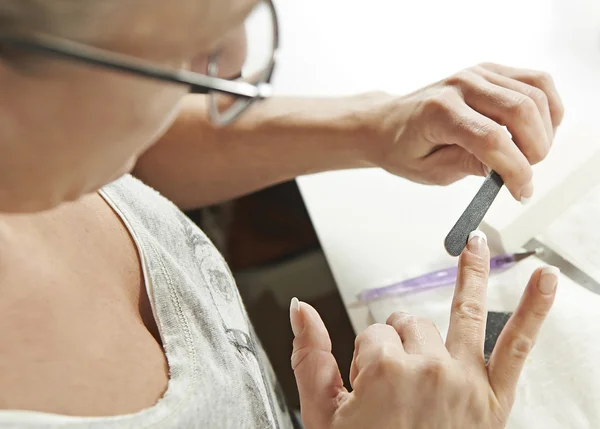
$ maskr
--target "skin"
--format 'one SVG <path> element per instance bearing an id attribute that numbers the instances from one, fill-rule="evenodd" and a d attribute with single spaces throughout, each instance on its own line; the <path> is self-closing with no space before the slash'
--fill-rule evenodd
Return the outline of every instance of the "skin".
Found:
<path id="1" fill-rule="evenodd" d="M 7 156 L 0 160 L 0 211 L 17 212 L 43 210 L 93 191 L 136 166 L 134 173 L 183 208 L 195 208 L 220 202 L 305 174 L 346 168 L 379 167 L 417 182 L 445 185 L 471 174 L 482 175 L 494 168 L 503 178 L 516 200 L 531 197 L 533 190 L 531 166 L 545 158 L 565 111 L 551 77 L 544 72 L 487 64 L 472 67 L 404 97 L 380 93 L 333 99 L 274 98 L 256 106 L 230 127 L 216 130 L 207 119 L 205 96 L 185 96 L 183 88 L 47 60 L 40 72 L 23 74 L 17 69 L 0 64 L 0 76 L 7 103 L 0 105 L 3 122 L 0 147 Z M 110 39 L 95 44 L 119 52 L 140 56 L 156 62 L 205 72 L 207 55 L 217 46 L 224 47 L 220 68 L 222 77 L 237 76 L 246 52 L 245 35 L 238 24 L 254 1 L 235 0 L 226 23 L 222 9 L 196 3 L 177 29 L 157 42 L 132 31 L 130 23 L 149 23 L 156 8 L 163 16 L 177 18 L 175 6 L 157 6 L 140 13 L 123 14 Z M 202 17 L 211 17 L 211 23 L 224 21 L 223 27 L 201 25 Z M 34 129 L 20 126 L 24 123 L 40 124 Z M 140 38 L 136 45 L 130 40 L 135 36 Z M 506 126 L 513 138 L 502 129 Z"/>
<path id="2" fill-rule="evenodd" d="M 82 416 L 101 416 L 131 413 L 154 405 L 166 390 L 169 371 L 143 283 L 138 255 L 131 237 L 110 207 L 93 191 L 131 168 L 137 156 L 152 144 L 172 119 L 186 90 L 177 86 L 159 85 L 138 79 L 41 59 L 39 72 L 21 73 L 9 64 L 0 63 L 0 85 L 2 89 L 0 145 L 0 255 L 0 334 L 4 340 L 0 352 L 0 409 L 21 409 Z M 115 39 L 102 41 L 104 47 L 166 64 L 202 63 L 203 56 L 214 49 L 224 35 L 223 29 L 235 29 L 253 1 L 190 1 L 150 2 L 128 2 L 130 9 L 123 9 L 121 18 L 130 25 L 115 28 Z M 144 39 L 132 29 L 143 28 L 158 36 Z M 213 25 L 201 25 L 208 17 Z"/>
<path id="3" fill-rule="evenodd" d="M 307 304 L 292 302 L 290 314 L 295 337 L 291 361 L 299 388 L 303 421 L 307 429 L 363 428 L 500 429 L 505 427 L 515 396 L 517 381 L 541 326 L 553 303 L 558 280 L 555 274 L 540 270 L 534 272 L 517 309 L 501 333 L 488 364 L 484 360 L 487 279 L 489 272 L 489 252 L 487 244 L 482 238 L 476 237 L 470 240 L 459 261 L 459 272 L 451 311 L 449 331 L 445 345 L 434 323 L 399 312 L 392 314 L 385 324 L 372 325 L 356 337 L 350 380 L 354 391 L 350 393 L 344 388 L 337 364 L 331 352 L 331 343 L 326 329 L 316 311 Z"/>
<path id="4" fill-rule="evenodd" d="M 214 129 L 206 117 L 206 100 L 198 96 L 185 97 L 180 114 L 165 136 L 140 158 L 134 173 L 183 208 L 194 208 L 224 201 L 301 175 L 350 168 L 379 167 L 416 182 L 445 186 L 469 175 L 486 175 L 491 167 L 502 176 L 515 199 L 530 198 L 534 191 L 531 165 L 541 162 L 550 150 L 555 131 L 562 121 L 564 109 L 551 77 L 540 71 L 512 68 L 494 64 L 480 64 L 403 97 L 382 93 L 371 93 L 348 97 L 319 99 L 290 97 L 276 97 L 253 107 L 247 114 L 225 129 Z M 510 131 L 512 139 L 502 125 Z"/>
<path id="5" fill-rule="evenodd" d="M 133 241 L 117 217 L 96 193 L 79 200 L 39 214 L 15 216 L 0 215 L 0 284 L 3 290 L 0 305 L 0 331 L 3 341 L 0 351 L 0 408 L 42 411 L 67 415 L 102 416 L 135 412 L 154 404 L 165 391 L 168 379 L 167 365 L 143 283 L 139 260 Z"/>
<path id="6" fill-rule="evenodd" d="M 52 60 L 38 59 L 37 66 L 24 71 L 7 62 L 0 62 L 0 151 L 0 284 L 2 288 L 0 307 L 0 408 L 37 410 L 71 415 L 96 416 L 134 412 L 155 404 L 166 388 L 168 374 L 165 358 L 143 285 L 139 259 L 131 238 L 116 215 L 94 191 L 137 165 L 135 172 L 182 207 L 195 207 L 231 198 L 305 173 L 347 168 L 378 166 L 416 181 L 445 184 L 469 174 L 483 174 L 484 164 L 502 173 L 516 198 L 521 198 L 531 176 L 529 164 L 541 160 L 549 150 L 553 132 L 562 117 L 562 105 L 551 82 L 543 73 L 485 65 L 461 73 L 403 97 L 377 93 L 337 99 L 275 98 L 256 106 L 230 128 L 216 129 L 206 119 L 205 98 L 185 95 L 187 89 Z M 169 3 L 132 0 L 116 15 L 110 32 L 87 43 L 174 67 L 204 69 L 207 55 L 223 44 L 232 47 L 222 60 L 222 74 L 233 74 L 243 58 L 244 43 L 239 43 L 239 25 L 253 5 L 254 0 L 179 0 Z M 439 392 L 441 403 L 454 393 L 464 380 L 451 378 Z M 320 409 L 304 401 L 303 412 L 309 422 L 319 422 Z M 508 139 L 497 130 L 505 124 L 515 139 Z M 359 411 L 369 417 L 371 410 L 367 401 Z M 382 337 L 373 342 L 385 347 L 388 340 Z M 416 371 L 414 381 L 427 375 Z"/>
<path id="7" fill-rule="evenodd" d="M 3 154 L 0 164 L 0 210 L 6 212 L 32 212 L 54 207 L 63 201 L 70 201 L 95 190 L 132 169 L 138 157 L 164 133 L 174 119 L 187 87 L 170 85 L 47 59 L 40 59 L 34 72 L 24 73 L 19 68 L 0 62 L 0 81 L 2 88 L 0 148 Z M 225 2 L 181 0 L 165 3 L 135 0 L 120 9 L 111 25 L 111 36 L 96 44 L 105 49 L 136 56 L 161 64 L 190 69 L 190 64 L 201 64 L 243 20 L 256 0 L 230 0 Z M 37 124 L 33 128 L 22 124 Z"/>

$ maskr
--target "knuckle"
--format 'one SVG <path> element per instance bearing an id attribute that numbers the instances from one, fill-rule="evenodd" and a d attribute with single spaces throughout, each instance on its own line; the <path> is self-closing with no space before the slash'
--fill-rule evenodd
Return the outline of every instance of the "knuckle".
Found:
<path id="1" fill-rule="evenodd" d="M 448 87 L 444 87 L 438 91 L 434 94 L 430 95 L 426 100 L 423 108 L 426 114 L 437 115 L 446 114 L 452 111 L 455 98 L 456 98 L 457 94 L 454 88 Z"/>
<path id="2" fill-rule="evenodd" d="M 427 379 L 430 383 L 432 382 L 437 385 L 439 385 L 449 380 L 451 373 L 448 363 L 443 361 L 439 359 L 431 359 L 423 362 L 421 369 L 421 374 L 426 381 Z"/>
<path id="3" fill-rule="evenodd" d="M 463 88 L 471 86 L 475 76 L 473 69 L 465 69 L 445 79 L 444 83 L 449 86 L 459 88 Z"/>
<path id="4" fill-rule="evenodd" d="M 502 142 L 506 137 L 506 132 L 499 126 L 491 124 L 480 124 L 473 127 L 472 132 L 477 139 L 483 144 L 486 151 L 497 151 L 502 146 Z"/>
<path id="5" fill-rule="evenodd" d="M 370 338 L 376 337 L 376 333 L 386 326 L 385 324 L 377 323 L 370 325 L 355 337 L 355 348 L 359 347 L 361 343 Z"/>
<path id="6" fill-rule="evenodd" d="M 433 327 L 437 330 L 435 323 L 431 320 L 427 318 L 404 313 L 395 313 L 387 320 L 401 336 L 407 332 L 416 332 L 421 330 L 425 327 Z"/>
<path id="7" fill-rule="evenodd" d="M 527 120 L 532 118 L 536 114 L 538 110 L 537 106 L 533 99 L 528 96 L 521 95 L 514 98 L 510 103 L 508 107 L 510 110 L 513 116 L 523 119 Z"/>
<path id="8" fill-rule="evenodd" d="M 533 165 L 538 163 L 544 160 L 549 152 L 549 148 L 544 147 L 540 145 L 537 145 L 531 148 L 530 148 L 527 154 L 527 158 L 529 162 Z"/>
<path id="9" fill-rule="evenodd" d="M 538 105 L 547 105 L 548 103 L 548 98 L 546 94 L 542 89 L 533 86 L 529 86 L 527 96 L 533 100 Z"/>
<path id="10" fill-rule="evenodd" d="M 520 360 L 525 360 L 535 345 L 535 341 L 531 338 L 519 332 L 514 332 L 509 343 L 509 353 L 512 358 Z"/>
<path id="11" fill-rule="evenodd" d="M 535 86 L 541 86 L 542 88 L 546 88 L 550 87 L 554 85 L 554 81 L 552 77 L 548 72 L 542 71 L 535 71 L 533 74 L 533 81 L 539 84 Z"/>
<path id="12" fill-rule="evenodd" d="M 497 64 L 492 62 L 481 62 L 483 63 L 479 63 L 478 66 L 479 67 L 486 69 L 492 68 L 497 66 Z"/>
<path id="13" fill-rule="evenodd" d="M 382 378 L 387 378 L 398 375 L 402 370 L 402 365 L 400 361 L 391 350 L 383 348 L 378 356 L 373 360 L 369 366 L 373 377 Z"/>
<path id="14" fill-rule="evenodd" d="M 357 341 L 360 337 L 360 339 L 364 339 L 369 336 L 376 331 L 380 329 L 381 329 L 382 324 L 380 323 L 375 323 L 370 325 L 366 328 L 357 336 Z"/>
<path id="15" fill-rule="evenodd" d="M 400 312 L 395 312 L 390 315 L 386 321 L 387 324 L 390 325 L 394 326 L 402 320 L 406 315 L 406 313 Z"/>
<path id="16" fill-rule="evenodd" d="M 535 307 L 529 310 L 528 313 L 529 317 L 537 324 L 538 324 L 544 321 L 548 315 L 550 310 L 550 307 L 546 306 L 542 307 L 541 306 L 539 307 Z"/>
<path id="17" fill-rule="evenodd" d="M 419 323 L 419 321 L 417 317 L 413 315 L 409 314 L 406 314 L 403 318 L 400 323 L 400 326 L 406 329 L 413 329 L 417 327 Z"/>
<path id="18" fill-rule="evenodd" d="M 466 278 L 478 281 L 487 281 L 487 277 L 489 272 L 489 264 L 484 257 L 470 251 L 466 251 L 461 256 L 461 261 L 463 270 Z"/>
<path id="19" fill-rule="evenodd" d="M 527 79 L 528 83 L 540 89 L 548 100 L 549 96 L 552 92 L 557 97 L 553 97 L 554 101 L 552 108 L 553 119 L 557 122 L 555 125 L 563 119 L 564 115 L 564 106 L 558 99 L 556 92 L 554 79 L 549 73 L 541 71 L 534 71 Z"/>
<path id="20" fill-rule="evenodd" d="M 486 71 L 487 64 L 485 63 L 480 63 L 473 66 L 468 69 L 469 70 L 476 75 L 480 76 L 484 74 Z"/>
<path id="21" fill-rule="evenodd" d="M 418 320 L 416 316 L 410 314 L 404 313 L 396 313 L 393 323 L 394 328 L 398 331 L 404 331 L 418 327 Z"/>
<path id="22" fill-rule="evenodd" d="M 476 300 L 472 299 L 465 299 L 455 302 L 453 305 L 452 311 L 456 317 L 462 320 L 475 322 L 479 323 L 483 323 L 485 320 L 485 309 L 484 304 Z"/>

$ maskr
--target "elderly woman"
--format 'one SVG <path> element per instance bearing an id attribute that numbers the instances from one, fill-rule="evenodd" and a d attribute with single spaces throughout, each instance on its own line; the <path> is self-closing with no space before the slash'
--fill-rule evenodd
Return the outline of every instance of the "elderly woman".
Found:
<path id="1" fill-rule="evenodd" d="M 477 66 L 402 98 L 379 93 L 327 100 L 270 97 L 269 84 L 276 55 L 246 81 L 228 81 L 221 77 L 236 75 L 246 47 L 240 26 L 256 7 L 265 9 L 272 29 L 271 50 L 277 49 L 277 18 L 272 3 L 252 0 L 104 0 L 0 0 L 0 334 L 0 427 L 139 428 L 285 428 L 293 425 L 272 371 L 253 332 L 228 267 L 209 240 L 178 210 L 222 201 L 305 173 L 357 167 L 381 167 L 414 181 L 443 184 L 492 169 L 500 174 L 517 200 L 532 196 L 531 165 L 546 156 L 563 110 L 551 79 L 543 73 L 488 64 Z M 315 310 L 293 299 L 290 320 L 296 337 L 292 359 L 302 403 L 302 418 L 307 428 L 420 427 L 503 428 L 512 405 L 519 372 L 553 299 L 557 280 L 555 268 L 547 267 L 534 272 L 520 306 L 501 335 L 488 367 L 483 360 L 485 293 L 489 255 L 484 235 L 475 232 L 462 256 L 449 336 L 445 345 L 432 324 L 400 314 L 391 315 L 388 325 L 374 325 L 358 336 L 351 375 L 352 394 L 343 388 L 326 329 Z M 176 204 L 128 174 L 136 164 L 136 173 Z"/>

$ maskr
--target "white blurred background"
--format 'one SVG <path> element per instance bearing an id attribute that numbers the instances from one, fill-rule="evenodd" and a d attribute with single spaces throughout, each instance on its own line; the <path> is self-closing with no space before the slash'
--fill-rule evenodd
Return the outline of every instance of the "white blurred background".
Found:
<path id="1" fill-rule="evenodd" d="M 368 0 L 275 0 L 281 20 L 282 43 L 275 80 L 276 90 L 280 94 L 331 95 L 347 94 L 377 89 L 399 94 L 410 92 L 462 69 L 487 60 L 516 66 L 545 69 L 553 72 L 559 87 L 576 85 L 583 93 L 578 100 L 564 100 L 567 104 L 582 106 L 593 103 L 599 94 L 585 94 L 585 82 L 600 78 L 600 0 L 506 0 L 502 1 L 478 0 Z"/>

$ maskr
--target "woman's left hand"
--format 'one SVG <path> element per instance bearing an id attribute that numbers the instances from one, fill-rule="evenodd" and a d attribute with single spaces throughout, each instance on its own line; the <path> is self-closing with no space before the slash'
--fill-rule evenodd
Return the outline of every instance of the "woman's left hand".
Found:
<path id="1" fill-rule="evenodd" d="M 517 383 L 543 323 L 553 304 L 557 287 L 559 270 L 553 266 L 536 270 L 531 277 L 519 304 L 500 334 L 487 364 L 484 355 L 487 314 L 486 302 L 490 255 L 485 235 L 474 231 L 459 259 L 457 280 L 450 312 L 450 322 L 445 343 L 435 325 L 429 320 L 397 312 L 388 318 L 387 325 L 374 324 L 357 336 L 350 374 L 351 393 L 345 389 L 336 361 L 331 352 L 331 340 L 319 314 L 308 304 L 293 300 L 289 312 L 295 337 L 291 361 L 299 391 L 303 423 L 307 429 L 347 429 L 370 428 L 416 429 L 429 428 L 462 429 L 504 429 L 516 397 Z"/>
<path id="2" fill-rule="evenodd" d="M 555 132 L 563 117 L 563 106 L 551 77 L 546 73 L 491 64 L 483 64 L 462 71 L 448 78 L 403 97 L 395 97 L 384 94 L 370 94 L 366 100 L 368 121 L 377 134 L 377 140 L 384 144 L 377 146 L 376 164 L 393 173 L 416 182 L 443 185 L 449 184 L 469 175 L 487 175 L 490 169 L 495 170 L 503 179 L 508 189 L 517 200 L 527 199 L 533 195 L 532 172 L 531 166 L 545 158 L 551 146 Z"/>

